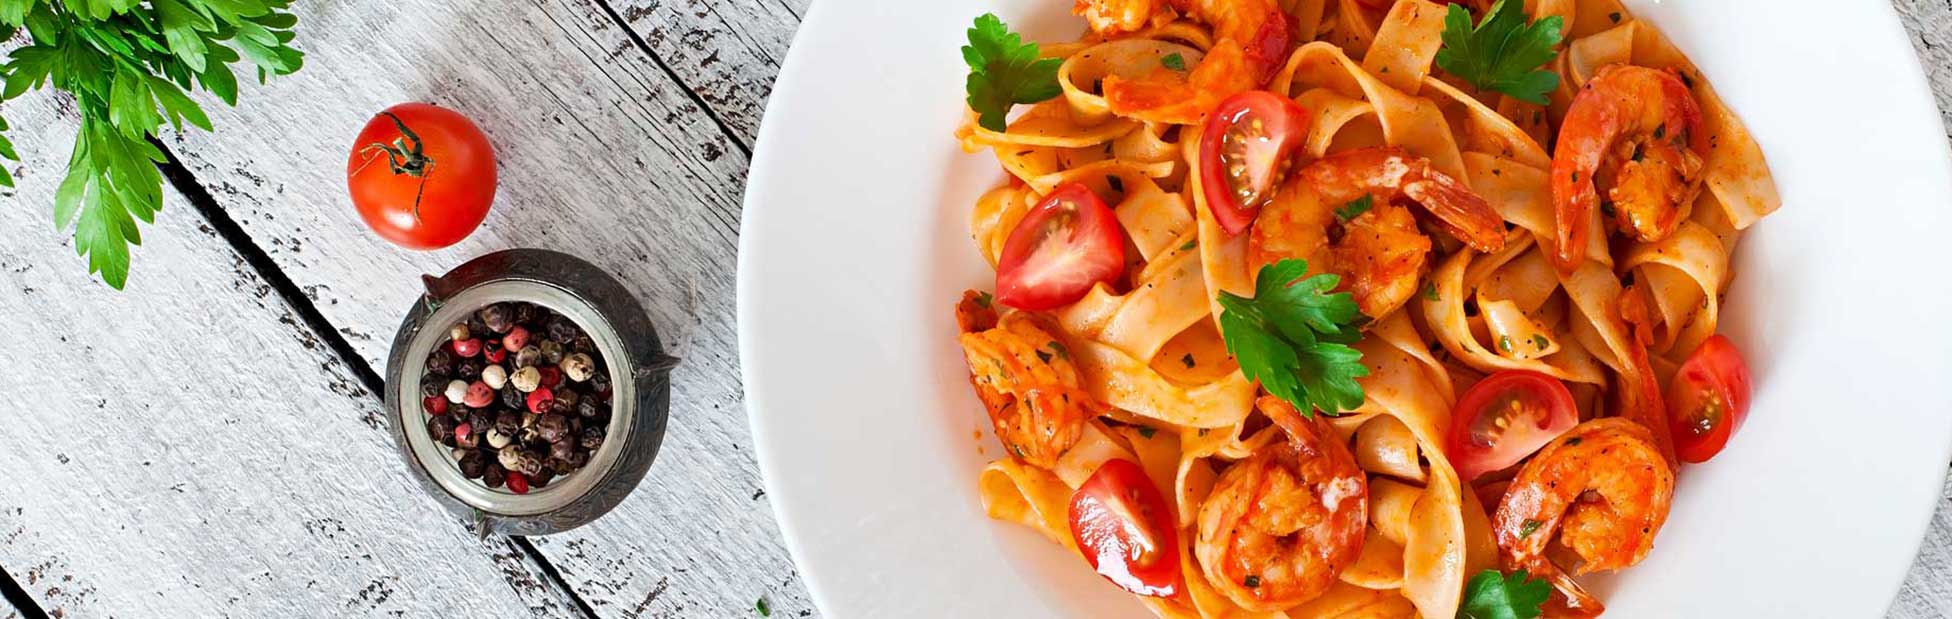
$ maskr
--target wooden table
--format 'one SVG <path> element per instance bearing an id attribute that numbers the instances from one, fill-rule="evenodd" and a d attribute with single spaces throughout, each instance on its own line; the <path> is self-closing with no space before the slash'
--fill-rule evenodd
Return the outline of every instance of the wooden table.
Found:
<path id="1" fill-rule="evenodd" d="M 0 389 L 8 398 L 0 433 L 0 582 L 9 590 L 0 617 L 436 616 L 441 617 L 750 617 L 762 597 L 778 617 L 816 614 L 777 530 L 751 452 L 735 356 L 733 273 L 745 171 L 770 84 L 809 0 L 533 0 L 478 2 L 302 2 L 299 45 L 310 54 L 303 72 L 246 91 L 241 109 L 210 108 L 219 133 L 169 134 L 165 210 L 146 230 L 126 292 L 95 283 L 49 224 L 48 208 L 78 121 L 65 100 L 42 93 L 8 104 L 21 189 L 0 210 L 0 313 L 11 325 Z M 648 479 L 619 509 L 590 526 L 554 537 L 480 539 L 421 494 L 397 460 L 382 420 L 379 373 L 400 318 L 419 293 L 417 273 L 438 273 L 480 253 L 519 245 L 571 251 L 619 275 L 662 317 L 683 315 L 684 280 L 695 281 L 696 296 L 665 449 Z M 343 160 L 351 138 L 375 110 L 412 99 L 464 109 L 491 134 L 503 165 L 501 193 L 486 227 L 458 247 L 433 253 L 401 252 L 366 232 L 344 196 Z M 1952 614 L 1952 488 L 1891 616 L 1918 619 Z M 1900 0 L 1899 6 L 1932 73 L 1942 108 L 1952 111 L 1952 8 L 1943 0 Z"/>

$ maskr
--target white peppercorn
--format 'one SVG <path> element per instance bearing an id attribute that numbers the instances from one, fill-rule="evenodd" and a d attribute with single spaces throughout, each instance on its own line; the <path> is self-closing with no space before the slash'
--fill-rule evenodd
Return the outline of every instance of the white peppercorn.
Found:
<path id="1" fill-rule="evenodd" d="M 559 364 L 562 360 L 564 353 L 564 348 L 562 343 L 551 340 L 543 340 L 540 345 L 541 359 L 543 364 L 554 365 Z"/>
<path id="2" fill-rule="evenodd" d="M 536 366 L 541 362 L 542 356 L 541 349 L 532 344 L 523 347 L 516 351 L 515 355 L 514 364 L 517 368 L 530 367 Z"/>
<path id="3" fill-rule="evenodd" d="M 469 328 L 466 323 L 456 323 L 450 330 L 450 339 L 454 341 L 468 340 L 472 335 Z"/>
<path id="4" fill-rule="evenodd" d="M 524 467 L 524 455 L 521 449 L 517 446 L 512 444 L 501 448 L 497 451 L 497 461 L 506 469 L 512 471 L 521 471 Z"/>
<path id="5" fill-rule="evenodd" d="M 509 445 L 513 441 L 513 437 L 508 434 L 502 432 L 498 429 L 490 429 L 486 434 L 486 441 L 490 447 L 498 450 Z"/>
<path id="6" fill-rule="evenodd" d="M 492 389 L 499 390 L 505 385 L 508 379 L 508 373 L 501 365 L 491 365 L 484 368 L 481 372 L 481 380 Z"/>
<path id="7" fill-rule="evenodd" d="M 461 380 L 452 380 L 447 385 L 445 389 L 445 395 L 448 400 L 455 404 L 459 404 L 463 402 L 466 396 L 469 384 Z"/>
<path id="8" fill-rule="evenodd" d="M 520 367 L 509 376 L 509 384 L 513 385 L 517 390 L 526 393 L 535 391 L 541 384 L 541 372 L 533 365 Z M 463 395 L 466 387 L 465 383 L 461 383 Z M 450 397 L 452 397 L 452 387 L 450 387 Z"/>
<path id="9" fill-rule="evenodd" d="M 571 381 L 578 382 L 584 382 L 588 380 L 594 375 L 595 367 L 594 361 L 589 355 L 582 353 L 575 353 L 569 355 L 562 360 L 560 368 Z"/>

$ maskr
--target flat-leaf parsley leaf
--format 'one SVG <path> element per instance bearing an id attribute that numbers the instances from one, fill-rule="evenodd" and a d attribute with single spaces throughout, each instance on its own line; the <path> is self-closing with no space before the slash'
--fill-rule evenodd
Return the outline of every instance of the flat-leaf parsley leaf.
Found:
<path id="1" fill-rule="evenodd" d="M 970 69 L 966 84 L 967 104 L 978 113 L 978 124 L 987 129 L 1000 132 L 1007 130 L 1007 116 L 1012 105 L 1036 103 L 1056 97 L 1062 92 L 1056 78 L 1062 59 L 1042 58 L 1036 43 L 1025 43 L 994 14 L 985 14 L 976 18 L 972 28 L 967 31 L 969 43 L 960 49 Z"/>
<path id="2" fill-rule="evenodd" d="M 1543 580 L 1530 580 L 1527 571 L 1519 570 L 1507 576 L 1494 569 L 1488 569 L 1479 573 L 1468 582 L 1458 614 L 1458 619 L 1534 619 L 1542 615 L 1540 607 L 1548 598 L 1552 587 Z"/>
<path id="3" fill-rule="evenodd" d="M 1560 79 L 1556 73 L 1539 68 L 1556 58 L 1556 46 L 1562 39 L 1563 18 L 1552 16 L 1530 23 L 1521 2 L 1498 0 L 1487 12 L 1483 20 L 1473 27 L 1469 11 L 1455 3 L 1450 4 L 1441 37 L 1443 44 L 1434 61 L 1440 68 L 1467 81 L 1480 90 L 1494 90 L 1534 104 L 1547 104 L 1546 95 L 1558 87 Z"/>
<path id="4" fill-rule="evenodd" d="M 1360 407 L 1365 395 L 1355 378 L 1367 375 L 1368 369 L 1360 363 L 1361 354 L 1349 346 L 1360 336 L 1357 327 L 1364 320 L 1349 293 L 1329 293 L 1340 283 L 1340 277 L 1329 273 L 1306 278 L 1307 262 L 1289 259 L 1262 267 L 1257 276 L 1255 297 L 1250 299 L 1222 291 L 1219 301 L 1224 310 L 1220 319 L 1224 343 L 1247 377 L 1258 381 L 1270 393 L 1296 406 L 1305 416 L 1317 409 L 1332 414 Z"/>

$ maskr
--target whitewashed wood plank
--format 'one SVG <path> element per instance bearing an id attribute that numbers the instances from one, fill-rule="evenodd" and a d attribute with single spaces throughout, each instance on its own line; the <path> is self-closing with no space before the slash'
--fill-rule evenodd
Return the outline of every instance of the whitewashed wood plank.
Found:
<path id="1" fill-rule="evenodd" d="M 253 92 L 256 99 L 282 103 L 213 112 L 219 132 L 173 137 L 167 142 L 222 205 L 308 295 L 372 367 L 382 368 L 391 334 L 418 293 L 416 274 L 443 271 L 473 256 L 512 246 L 534 246 L 575 252 L 618 274 L 668 327 L 691 323 L 692 341 L 674 378 L 676 399 L 663 452 L 643 486 L 615 512 L 584 529 L 533 541 L 600 616 L 746 616 L 764 595 L 778 614 L 792 616 L 811 608 L 766 504 L 750 449 L 734 355 L 733 274 L 739 200 L 747 160 L 735 143 L 617 27 L 593 28 L 587 16 L 603 14 L 590 0 L 561 0 L 485 3 L 454 1 L 401 4 L 379 0 L 301 5 L 298 44 L 309 52 L 306 70 Z M 352 137 L 373 113 L 395 102 L 425 99 L 466 112 L 486 130 L 497 147 L 502 173 L 497 205 L 482 230 L 457 247 L 430 253 L 400 251 L 367 233 L 347 201 L 342 165 Z M 677 316 L 695 275 L 696 318 L 678 321 Z"/>
<path id="2" fill-rule="evenodd" d="M 806 3 L 802 0 L 606 0 L 652 51 L 660 64 L 706 103 L 735 133 L 748 150 L 754 142 L 766 100 Z M 600 10 L 589 15 L 585 26 L 597 31 L 614 26 Z"/>
<path id="3" fill-rule="evenodd" d="M 51 223 L 52 195 L 77 122 L 66 103 L 41 93 L 8 103 L 12 137 L 26 161 L 18 167 L 21 190 L 0 207 L 0 316 L 8 317 L 7 370 L 0 373 L 6 431 L 0 433 L 0 466 L 9 479 L 0 493 L 0 566 L 52 617 L 375 616 L 578 617 L 573 600 L 505 537 L 478 542 L 465 526 L 422 495 L 397 460 L 379 406 L 354 376 L 180 195 L 168 189 L 158 225 L 148 227 L 128 289 L 120 294 L 93 280 Z"/>

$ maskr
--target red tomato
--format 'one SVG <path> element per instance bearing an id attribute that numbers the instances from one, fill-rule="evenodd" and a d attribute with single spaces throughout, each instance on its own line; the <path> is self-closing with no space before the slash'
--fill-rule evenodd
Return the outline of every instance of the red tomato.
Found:
<path id="1" fill-rule="evenodd" d="M 1069 509 L 1070 528 L 1077 545 L 1097 572 L 1115 584 L 1135 594 L 1159 597 L 1174 597 L 1181 589 L 1179 549 L 1173 515 L 1159 491 L 1139 465 L 1129 460 L 1115 459 L 1104 463 L 1073 495 Z"/>
<path id="2" fill-rule="evenodd" d="M 1028 212 L 1007 239 L 999 259 L 996 284 L 998 301 L 1020 310 L 1037 311 L 1053 309 L 1081 299 L 1096 283 L 1114 281 L 1123 274 L 1125 267 L 1125 240 L 1122 228 L 1112 210 L 1085 185 L 1073 182 L 1058 188 Z"/>
<path id="3" fill-rule="evenodd" d="M 1460 397 L 1454 411 L 1448 438 L 1448 457 L 1464 481 L 1469 482 L 1486 473 L 1506 469 L 1535 452 L 1551 440 L 1578 425 L 1578 411 L 1570 392 L 1561 381 L 1541 373 L 1525 370 L 1508 370 L 1495 373 L 1478 382 Z"/>
<path id="4" fill-rule="evenodd" d="M 348 165 L 347 176 L 352 199 L 364 222 L 378 235 L 402 247 L 425 250 L 446 247 L 466 238 L 485 218 L 496 192 L 497 170 L 494 152 L 487 138 L 469 119 L 454 111 L 423 103 L 410 103 L 393 106 L 371 119 L 356 139 Z"/>
<path id="5" fill-rule="evenodd" d="M 1717 455 L 1726 445 L 1731 436 L 1745 421 L 1752 393 L 1750 372 L 1742 356 L 1725 336 L 1715 335 L 1702 343 L 1680 366 L 1668 388 L 1669 424 L 1679 459 L 1689 463 L 1702 463 Z"/>
<path id="6" fill-rule="evenodd" d="M 1259 208 L 1273 193 L 1280 178 L 1289 168 L 1289 155 L 1305 136 L 1309 121 L 1303 109 L 1291 99 L 1264 91 L 1246 91 L 1229 97 L 1207 118 L 1200 143 L 1200 178 L 1203 195 L 1217 223 L 1230 235 L 1240 234 L 1252 223 Z"/>

